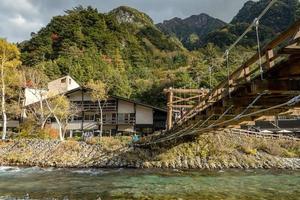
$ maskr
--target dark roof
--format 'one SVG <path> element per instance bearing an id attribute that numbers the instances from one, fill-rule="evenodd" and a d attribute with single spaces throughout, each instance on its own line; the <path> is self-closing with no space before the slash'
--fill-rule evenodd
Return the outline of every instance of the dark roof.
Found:
<path id="1" fill-rule="evenodd" d="M 150 108 L 164 112 L 167 112 L 167 110 L 163 108 L 161 108 L 147 104 L 139 102 L 135 100 L 132 100 L 127 98 L 114 95 L 108 95 L 111 97 L 117 99 L 121 99 L 119 100 L 125 101 L 136 104 L 146 107 Z M 71 94 L 78 91 L 85 90 L 90 90 L 89 88 L 79 87 L 80 88 L 76 88 L 65 93 L 66 95 Z"/>

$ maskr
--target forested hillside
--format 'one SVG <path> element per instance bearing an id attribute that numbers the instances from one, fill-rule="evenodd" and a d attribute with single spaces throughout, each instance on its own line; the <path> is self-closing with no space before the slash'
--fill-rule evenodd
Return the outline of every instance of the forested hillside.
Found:
<path id="1" fill-rule="evenodd" d="M 89 7 L 85 8 L 80 6 L 66 11 L 65 15 L 53 17 L 49 24 L 36 33 L 32 33 L 32 38 L 19 44 L 23 66 L 40 69 L 48 76 L 50 80 L 68 74 L 75 78 L 80 84 L 85 85 L 90 79 L 104 81 L 109 87 L 109 93 L 134 99 L 159 106 L 165 106 L 165 97 L 162 93 L 164 88 L 171 87 L 191 88 L 210 87 L 209 82 L 210 77 L 208 68 L 212 66 L 212 86 L 225 79 L 227 72 L 224 62 L 223 55 L 226 46 L 232 44 L 237 37 L 246 29 L 251 22 L 266 6 L 269 0 L 262 0 L 258 2 L 248 1 L 229 25 L 206 15 L 193 16 L 184 20 L 176 18 L 157 27 L 149 16 L 135 9 L 123 6 L 106 13 L 99 13 L 96 8 Z M 261 22 L 260 31 L 260 38 L 262 42 L 266 42 L 293 23 L 299 16 L 299 0 L 279 0 L 268 13 Z M 256 51 L 256 37 L 253 31 L 231 52 L 230 61 L 230 71 L 237 67 Z M 161 31 L 163 25 L 165 29 L 164 32 L 170 32 L 166 34 Z M 193 27 L 193 22 L 199 22 L 197 26 Z M 223 27 L 217 31 L 217 27 Z"/>
<path id="2" fill-rule="evenodd" d="M 126 7 L 120 7 L 106 14 L 100 13 L 95 9 L 91 7 L 86 8 L 78 7 L 74 9 L 66 11 L 66 15 L 54 17 L 49 24 L 37 33 L 33 33 L 31 39 L 20 44 L 23 64 L 29 67 L 33 67 L 42 68 L 47 76 L 52 79 L 68 74 L 75 78 L 79 83 L 84 84 L 90 79 L 100 79 L 109 85 L 112 94 L 139 99 L 145 93 L 159 87 L 159 92 L 162 87 L 176 83 L 181 84 L 177 77 L 167 78 L 169 68 L 175 69 L 186 65 L 188 61 L 188 53 L 179 41 L 174 37 L 168 37 L 155 27 L 150 17 L 132 8 Z"/>

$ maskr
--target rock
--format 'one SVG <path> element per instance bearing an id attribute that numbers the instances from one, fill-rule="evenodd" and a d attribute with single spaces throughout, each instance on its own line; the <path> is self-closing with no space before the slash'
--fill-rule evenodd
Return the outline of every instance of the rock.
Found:
<path id="1" fill-rule="evenodd" d="M 197 168 L 201 169 L 202 167 L 201 159 L 198 155 L 196 158 L 195 156 L 195 160 L 196 162 Z"/>
<path id="2" fill-rule="evenodd" d="M 206 158 L 186 156 L 182 153 L 174 159 L 170 159 L 163 161 L 151 161 L 157 154 L 157 152 L 148 150 L 140 149 L 133 150 L 125 146 L 116 151 L 108 152 L 110 151 L 105 150 L 99 145 L 89 145 L 83 142 L 66 141 L 62 142 L 55 140 L 41 140 L 36 139 L 32 140 L 25 140 L 11 141 L 0 147 L 0 165 L 19 165 L 49 167 L 123 167 L 146 168 L 196 169 L 212 169 L 235 168 L 249 168 L 253 169 L 258 168 L 300 169 L 300 158 L 286 158 L 276 157 L 263 152 L 259 152 L 254 156 L 245 155 L 237 152 L 226 156 L 221 159 L 217 157 L 213 157 L 208 160 Z M 144 160 L 142 160 L 138 155 L 146 155 L 149 157 Z"/>

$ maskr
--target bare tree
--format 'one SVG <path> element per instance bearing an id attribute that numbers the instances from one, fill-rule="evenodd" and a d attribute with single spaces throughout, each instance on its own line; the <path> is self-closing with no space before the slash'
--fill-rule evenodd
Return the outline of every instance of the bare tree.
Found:
<path id="1" fill-rule="evenodd" d="M 34 96 L 35 100 L 39 102 L 39 106 L 30 106 L 26 108 L 29 109 L 41 128 L 43 128 L 43 125 L 46 117 L 44 111 L 45 104 L 43 99 L 47 98 L 47 84 L 49 80 L 47 76 L 40 69 L 32 68 L 27 68 L 24 70 L 23 76 L 23 80 L 26 92 L 24 95 L 28 95 L 30 94 Z M 27 97 L 25 96 L 25 98 L 29 98 Z"/>
<path id="2" fill-rule="evenodd" d="M 18 48 L 14 45 L 9 43 L 5 40 L 4 39 L 0 39 L 0 56 L 1 78 L 1 109 L 3 121 L 2 124 L 3 130 L 2 137 L 3 141 L 6 137 L 7 129 L 7 101 L 9 92 L 13 92 L 16 90 L 11 90 L 12 87 L 16 87 L 18 85 L 19 81 L 18 73 L 16 71 L 20 63 L 19 58 L 20 54 Z"/>
<path id="3" fill-rule="evenodd" d="M 99 80 L 96 81 L 90 80 L 87 85 L 87 88 L 91 89 L 91 95 L 92 101 L 96 102 L 98 103 L 100 118 L 100 136 L 102 136 L 103 128 L 103 109 L 105 105 L 108 98 L 108 89 L 107 85 L 103 82 Z"/>

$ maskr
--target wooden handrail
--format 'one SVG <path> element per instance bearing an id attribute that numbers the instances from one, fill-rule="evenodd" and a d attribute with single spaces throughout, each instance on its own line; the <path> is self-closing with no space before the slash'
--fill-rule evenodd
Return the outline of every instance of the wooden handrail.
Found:
<path id="1" fill-rule="evenodd" d="M 230 131 L 231 133 L 236 134 L 249 135 L 258 137 L 271 138 L 284 139 L 296 141 L 300 141 L 300 138 L 299 138 L 288 136 L 278 134 L 264 133 L 256 132 L 247 130 L 239 129 L 230 129 Z"/>

